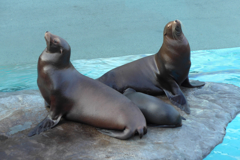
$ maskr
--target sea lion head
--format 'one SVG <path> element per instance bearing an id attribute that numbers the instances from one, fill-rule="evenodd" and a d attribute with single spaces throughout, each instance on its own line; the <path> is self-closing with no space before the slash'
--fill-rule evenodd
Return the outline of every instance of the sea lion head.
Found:
<path id="1" fill-rule="evenodd" d="M 178 20 L 174 20 L 176 21 L 172 21 L 167 24 L 164 29 L 164 37 L 168 37 L 169 38 L 178 40 L 181 39 L 182 35 L 183 35 L 182 31 L 181 22 Z"/>
<path id="2" fill-rule="evenodd" d="M 62 64 L 69 63 L 70 61 L 70 56 L 71 50 L 70 46 L 67 42 L 67 41 L 62 38 L 47 31 L 45 34 L 44 38 L 45 38 L 47 46 L 45 51 L 55 56 L 51 59 L 56 62 L 60 62 Z"/>

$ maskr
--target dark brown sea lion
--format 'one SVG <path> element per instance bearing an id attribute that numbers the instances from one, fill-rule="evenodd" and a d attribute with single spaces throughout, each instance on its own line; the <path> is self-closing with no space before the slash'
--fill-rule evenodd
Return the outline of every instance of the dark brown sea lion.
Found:
<path id="1" fill-rule="evenodd" d="M 136 91 L 130 88 L 129 88 L 125 90 L 123 94 L 127 97 L 135 104 L 139 107 L 143 114 L 146 119 L 147 123 L 155 126 L 164 127 L 177 127 L 182 126 L 182 119 L 186 120 L 184 119 L 186 118 L 181 117 L 180 113 L 172 106 L 166 103 L 159 99 L 159 98 L 142 93 Z"/>
<path id="2" fill-rule="evenodd" d="M 147 131 L 146 125 L 146 121 L 140 110 L 136 105 L 123 95 L 109 87 L 97 81 L 87 77 L 79 73 L 70 62 L 70 46 L 65 40 L 46 31 L 45 38 L 47 44 L 47 48 L 41 54 L 38 61 L 38 77 L 37 82 L 41 93 L 45 101 L 45 105 L 50 107 L 49 110 L 49 115 L 36 127 L 30 132 L 28 136 L 32 136 L 51 128 L 58 124 L 62 116 L 68 120 L 75 121 L 91 125 L 99 128 L 108 129 L 100 132 L 119 139 L 127 139 L 138 132 L 141 138 Z"/>
<path id="3" fill-rule="evenodd" d="M 97 80 L 109 86 L 122 93 L 128 88 L 131 88 L 137 91 L 152 95 L 159 95 L 165 93 L 172 103 L 174 104 L 184 111 L 189 114 L 190 110 L 185 97 L 181 90 L 179 86 L 190 87 L 200 87 L 204 85 L 204 82 L 195 81 L 194 84 L 190 84 L 188 76 L 191 64 L 190 57 L 190 47 L 188 41 L 184 35 L 182 31 L 181 24 L 179 20 L 174 21 L 170 22 L 165 26 L 163 36 L 164 34 L 164 40 L 162 45 L 159 51 L 154 55 L 145 57 L 140 59 L 116 68 L 106 73 Z"/>

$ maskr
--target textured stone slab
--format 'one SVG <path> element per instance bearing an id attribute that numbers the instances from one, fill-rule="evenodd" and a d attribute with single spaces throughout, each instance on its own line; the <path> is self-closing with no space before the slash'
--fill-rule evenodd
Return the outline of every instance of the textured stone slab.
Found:
<path id="1" fill-rule="evenodd" d="M 221 142 L 225 134 L 225 129 L 227 125 L 236 115 L 240 110 L 240 88 L 229 84 L 207 83 L 202 89 L 188 89 L 182 88 L 185 95 L 190 105 L 191 110 L 191 114 L 187 115 L 180 111 L 187 120 L 183 122 L 183 126 L 178 128 L 160 128 L 148 127 L 148 133 L 141 139 L 137 136 L 127 140 L 119 140 L 101 134 L 93 127 L 75 122 L 63 121 L 56 127 L 39 135 L 32 137 L 27 137 L 27 133 L 45 117 L 47 113 L 43 105 L 43 100 L 38 91 L 23 91 L 8 93 L 0 93 L 0 159 L 92 159 L 192 159 L 202 159 L 207 156 L 214 147 Z M 165 96 L 161 96 L 160 98 L 169 103 L 170 103 Z"/>

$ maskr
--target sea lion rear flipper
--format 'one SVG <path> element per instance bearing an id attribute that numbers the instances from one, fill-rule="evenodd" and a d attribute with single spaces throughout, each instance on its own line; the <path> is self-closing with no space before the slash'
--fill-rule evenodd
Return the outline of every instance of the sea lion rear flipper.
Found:
<path id="1" fill-rule="evenodd" d="M 124 131 L 111 130 L 103 129 L 98 128 L 97 130 L 103 134 L 116 138 L 124 140 L 129 138 L 134 134 L 132 133 L 131 133 L 129 129 L 125 129 Z"/>
<path id="2" fill-rule="evenodd" d="M 138 129 L 135 132 L 130 130 L 131 129 L 126 128 L 125 130 L 121 131 L 113 130 L 103 129 L 97 128 L 97 130 L 103 134 L 116 138 L 121 139 L 123 140 L 128 139 L 131 137 L 137 132 L 139 133 L 139 137 L 142 138 L 143 135 L 146 134 L 147 130 L 146 132 L 146 128 Z"/>
<path id="3" fill-rule="evenodd" d="M 36 134 L 40 134 L 40 133 L 52 128 L 58 124 L 61 118 L 61 116 L 60 116 L 55 120 L 52 119 L 50 115 L 48 115 L 44 120 L 37 125 L 34 129 L 29 132 L 28 136 L 30 137 Z"/>
<path id="4" fill-rule="evenodd" d="M 181 116 L 182 121 L 183 120 L 185 120 L 187 119 Z"/>
<path id="5" fill-rule="evenodd" d="M 191 80 L 191 84 L 188 77 L 187 79 L 186 77 L 186 81 L 185 79 L 184 81 L 181 85 L 181 86 L 190 88 L 201 87 L 205 85 L 205 82 L 203 82 L 196 80 Z"/>
<path id="6" fill-rule="evenodd" d="M 170 79 L 168 79 L 168 81 L 163 80 L 165 79 L 160 79 L 160 87 L 162 88 L 166 95 L 172 103 L 185 112 L 185 113 L 190 114 L 190 109 L 186 99 L 179 86 L 174 80 Z"/>
<path id="7" fill-rule="evenodd" d="M 181 127 L 182 125 L 183 124 L 175 125 L 161 125 L 153 124 L 149 124 L 147 125 L 151 127 L 164 128 L 172 128 Z"/>
<path id="8" fill-rule="evenodd" d="M 137 91 L 131 88 L 126 88 L 128 89 L 124 90 L 123 95 L 125 95 L 126 97 L 127 94 L 136 92 Z"/>

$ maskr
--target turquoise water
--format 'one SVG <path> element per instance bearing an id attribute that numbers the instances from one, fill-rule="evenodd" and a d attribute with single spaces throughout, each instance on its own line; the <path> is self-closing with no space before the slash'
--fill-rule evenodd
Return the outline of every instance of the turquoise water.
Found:
<path id="1" fill-rule="evenodd" d="M 228 48 L 230 49 L 207 50 L 193 51 L 191 57 L 192 64 L 189 75 L 190 79 L 195 79 L 203 81 L 217 82 L 224 83 L 233 84 L 240 87 L 240 48 Z M 21 90 L 38 89 L 36 81 L 37 77 L 37 64 L 17 64 L 15 65 L 0 66 L 0 92 L 7 92 Z M 82 59 L 72 61 L 73 64 L 79 72 L 94 79 L 97 78 L 107 71 L 116 67 L 151 54 L 144 54 L 142 55 L 133 55 L 120 57 L 108 58 L 103 58 L 87 60 Z M 206 158 L 206 160 L 217 159 L 236 159 L 240 160 L 240 115 L 238 115 L 228 126 L 226 130 L 226 135 L 224 138 L 223 143 L 219 144 Z"/>

